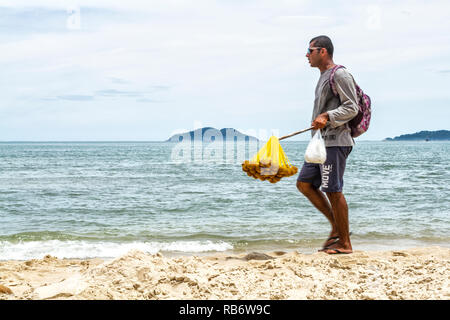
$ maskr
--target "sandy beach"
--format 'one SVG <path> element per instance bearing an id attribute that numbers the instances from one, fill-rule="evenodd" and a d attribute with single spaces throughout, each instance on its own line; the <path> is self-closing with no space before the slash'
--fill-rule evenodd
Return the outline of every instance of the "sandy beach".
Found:
<path id="1" fill-rule="evenodd" d="M 328 255 L 324 253 L 304 254 L 295 251 L 287 252 L 244 253 L 239 255 L 219 254 L 199 256 L 166 257 L 159 253 L 153 255 L 134 250 L 114 260 L 90 259 L 85 260 L 59 259 L 48 255 L 43 258 L 24 261 L 0 261 L 0 299 L 12 300 L 21 299 L 188 299 L 445 299 L 450 299 L 449 278 L 450 248 L 436 247 L 423 247 L 397 251 L 357 251 L 349 255 Z"/>

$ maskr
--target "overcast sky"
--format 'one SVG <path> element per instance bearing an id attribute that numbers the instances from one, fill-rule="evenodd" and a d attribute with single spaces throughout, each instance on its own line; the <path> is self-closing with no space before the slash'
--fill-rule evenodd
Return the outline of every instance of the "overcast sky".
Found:
<path id="1" fill-rule="evenodd" d="M 449 130 L 450 108 L 450 3 L 446 1 L 312 1 L 290 0 L 168 0 L 128 1 L 0 0 L 0 140 L 165 140 L 174 132 L 193 129 L 199 126 L 230 127 L 253 132 L 277 130 L 281 136 L 310 126 L 315 87 L 320 74 L 318 69 L 310 67 L 305 56 L 309 40 L 315 36 L 325 34 L 332 38 L 335 48 L 334 61 L 347 67 L 358 83 L 372 99 L 373 111 L 371 128 L 360 140 L 376 140 L 422 130 Z M 310 138 L 303 134 L 290 140 Z"/>

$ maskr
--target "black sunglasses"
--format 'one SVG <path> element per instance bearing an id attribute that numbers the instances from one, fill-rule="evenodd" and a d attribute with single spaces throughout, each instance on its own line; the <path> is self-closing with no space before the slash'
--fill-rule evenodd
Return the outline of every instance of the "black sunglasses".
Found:
<path id="1" fill-rule="evenodd" d="M 322 49 L 322 47 L 311 47 L 313 48 L 308 48 L 307 50 L 307 54 L 311 54 L 315 49 Z"/>

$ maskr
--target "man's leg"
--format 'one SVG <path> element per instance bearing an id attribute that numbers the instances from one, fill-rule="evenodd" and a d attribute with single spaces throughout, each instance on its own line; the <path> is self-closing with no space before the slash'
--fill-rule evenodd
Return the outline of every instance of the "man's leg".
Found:
<path id="1" fill-rule="evenodd" d="M 345 198 L 342 192 L 327 192 L 327 196 L 330 201 L 334 218 L 334 220 L 339 238 L 337 242 L 329 247 L 330 250 L 326 250 L 327 253 L 338 253 L 332 249 L 337 249 L 341 252 L 346 253 L 352 252 L 352 248 L 349 233 L 348 206 Z"/>
<path id="2" fill-rule="evenodd" d="M 297 187 L 300 192 L 305 195 L 308 199 L 318 210 L 324 214 L 330 223 L 332 228 L 329 237 L 336 237 L 338 234 L 338 230 L 334 218 L 332 207 L 326 197 L 324 193 L 319 190 L 319 189 L 314 187 L 312 183 L 297 181 Z M 330 244 L 335 242 L 333 238 L 324 243 L 324 248 Z"/>
<path id="3" fill-rule="evenodd" d="M 348 212 L 348 206 L 345 198 L 342 192 L 344 183 L 343 178 L 346 164 L 346 160 L 353 147 L 327 147 L 327 159 L 321 167 L 321 177 L 322 181 L 321 190 L 326 193 L 331 205 L 335 225 L 339 237 L 337 242 L 333 245 L 329 246 L 330 250 L 326 250 L 327 253 L 352 253 L 352 247 L 350 242 Z M 338 251 L 332 249 L 337 249 Z"/>

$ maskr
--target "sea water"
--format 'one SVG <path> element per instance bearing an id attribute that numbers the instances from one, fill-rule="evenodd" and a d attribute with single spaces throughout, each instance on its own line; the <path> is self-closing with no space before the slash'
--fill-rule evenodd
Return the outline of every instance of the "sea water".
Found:
<path id="1" fill-rule="evenodd" d="M 330 227 L 325 217 L 312 206 L 296 187 L 296 175 L 273 184 L 248 177 L 242 170 L 240 162 L 251 155 L 251 151 L 238 155 L 239 145 L 235 148 L 236 156 L 220 161 L 192 153 L 185 162 L 174 159 L 174 150 L 180 144 L 164 142 L 1 142 L 0 147 L 0 260 L 41 258 L 47 254 L 63 258 L 117 257 L 133 249 L 151 253 L 161 252 L 168 255 L 282 250 L 306 253 L 316 252 L 328 236 Z M 358 141 L 348 159 L 344 180 L 344 194 L 348 203 L 352 245 L 354 250 L 392 250 L 423 246 L 450 246 L 450 142 L 382 142 Z M 282 146 L 291 163 L 301 169 L 307 142 L 281 141 Z"/>

